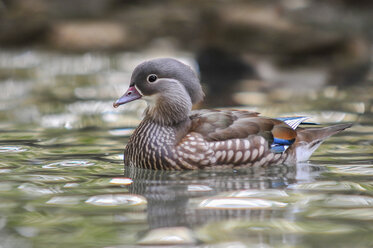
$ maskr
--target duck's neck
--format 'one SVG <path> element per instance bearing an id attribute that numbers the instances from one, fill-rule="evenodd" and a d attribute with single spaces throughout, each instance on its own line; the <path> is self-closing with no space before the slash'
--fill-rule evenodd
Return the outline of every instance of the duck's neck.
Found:
<path id="1" fill-rule="evenodd" d="M 148 100 L 148 106 L 145 112 L 145 118 L 150 120 L 154 122 L 159 125 L 168 126 L 173 126 L 186 121 L 189 117 L 192 107 L 192 103 L 190 98 L 183 87 L 176 87 L 172 89 L 166 89 L 160 94 L 153 96 L 152 99 Z"/>
<path id="2" fill-rule="evenodd" d="M 157 169 L 169 169 L 176 168 L 177 164 L 172 162 L 177 158 L 175 151 L 175 147 L 188 131 L 190 126 L 190 122 L 189 115 L 191 111 L 192 103 L 190 98 L 183 86 L 178 87 L 177 83 L 173 89 L 165 89 L 160 93 L 151 97 L 143 97 L 148 102 L 148 106 L 145 112 L 145 117 L 132 135 L 127 145 L 124 153 L 126 165 L 132 165 L 144 168 Z"/>
<path id="3" fill-rule="evenodd" d="M 176 160 L 177 156 L 175 152 L 175 147 L 186 134 L 190 126 L 190 120 L 188 119 L 172 126 L 162 125 L 158 124 L 151 119 L 145 117 L 138 127 L 135 130 L 126 146 L 124 153 L 125 161 L 125 165 L 145 168 L 150 169 L 161 169 L 165 170 L 178 168 L 171 162 Z"/>

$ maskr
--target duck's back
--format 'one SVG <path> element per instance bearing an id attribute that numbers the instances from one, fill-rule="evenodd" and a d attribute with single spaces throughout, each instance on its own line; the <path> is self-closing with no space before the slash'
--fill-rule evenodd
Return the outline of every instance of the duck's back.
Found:
<path id="1" fill-rule="evenodd" d="M 232 139 L 244 139 L 250 137 L 248 136 L 257 135 L 262 136 L 270 142 L 273 141 L 274 136 L 277 138 L 292 140 L 296 138 L 296 132 L 289 126 L 285 122 L 275 119 L 259 116 L 259 113 L 239 110 L 200 110 L 196 111 L 193 111 L 190 117 L 192 121 L 191 132 L 196 132 L 200 134 L 208 141 L 224 141 Z"/>

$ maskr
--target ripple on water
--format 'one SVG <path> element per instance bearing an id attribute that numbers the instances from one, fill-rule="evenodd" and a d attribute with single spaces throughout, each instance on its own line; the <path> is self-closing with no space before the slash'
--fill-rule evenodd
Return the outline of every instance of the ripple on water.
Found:
<path id="1" fill-rule="evenodd" d="M 51 169 L 63 167 L 86 167 L 91 166 L 96 164 L 90 161 L 84 160 L 64 160 L 62 161 L 52 163 L 42 166 L 44 168 Z"/>
<path id="2" fill-rule="evenodd" d="M 79 196 L 54 196 L 46 202 L 46 204 L 55 205 L 75 205 L 79 204 L 83 197 Z"/>
<path id="3" fill-rule="evenodd" d="M 342 209 L 329 209 L 326 208 L 322 209 L 315 209 L 307 213 L 306 216 L 310 218 L 324 219 L 338 219 L 347 220 L 345 219 L 351 220 L 368 221 L 372 221 L 373 219 L 373 209 L 371 208 L 364 208 Z"/>
<path id="4" fill-rule="evenodd" d="M 21 227 L 16 227 L 15 230 L 21 235 L 25 237 L 34 237 L 38 235 L 39 233 L 39 229 L 34 227 L 23 226 Z"/>
<path id="5" fill-rule="evenodd" d="M 190 184 L 192 185 L 188 185 L 187 190 L 189 192 L 206 192 L 211 191 L 214 189 L 206 185 Z"/>
<path id="6" fill-rule="evenodd" d="M 291 221 L 280 219 L 276 219 L 261 221 L 248 221 L 236 219 L 237 220 L 231 220 L 220 222 L 213 222 L 208 224 L 197 230 L 197 234 L 203 242 L 215 241 L 214 242 L 234 240 L 246 238 L 248 234 L 263 233 L 279 234 L 280 235 L 288 234 L 317 235 L 317 234 L 324 235 L 336 235 L 353 233 L 359 231 L 368 231 L 363 228 L 360 228 L 353 225 L 336 223 L 321 220 L 301 221 Z"/>
<path id="7" fill-rule="evenodd" d="M 189 229 L 185 227 L 167 227 L 163 228 L 159 228 L 151 230 L 140 240 L 136 244 L 143 245 L 184 245 L 193 244 L 197 241 L 193 232 Z"/>
<path id="8" fill-rule="evenodd" d="M 373 166 L 370 164 L 356 164 L 354 165 L 336 165 L 328 166 L 331 172 L 338 173 L 338 174 L 351 175 L 371 176 L 373 175 Z"/>
<path id="9" fill-rule="evenodd" d="M 209 198 L 204 200 L 198 204 L 198 208 L 205 209 L 223 209 L 221 210 L 230 209 L 259 209 L 276 208 L 280 208 L 285 207 L 289 204 L 282 202 L 264 199 L 250 198 L 223 197 L 219 198 Z"/>
<path id="10" fill-rule="evenodd" d="M 133 183 L 133 180 L 130 178 L 114 178 L 110 180 L 110 184 L 119 185 L 129 185 Z"/>
<path id="11" fill-rule="evenodd" d="M 23 147 L 17 146 L 0 146 L 0 153 L 15 153 L 27 151 L 27 149 Z"/>
<path id="12" fill-rule="evenodd" d="M 357 191 L 364 191 L 368 190 L 361 185 L 362 184 L 346 181 L 320 181 L 316 182 L 309 183 L 295 184 L 291 185 L 287 188 L 292 189 L 308 190 L 321 191 L 352 191 L 350 190 Z"/>
<path id="13" fill-rule="evenodd" d="M 106 195 L 99 195 L 93 196 L 86 200 L 85 202 L 88 204 L 99 206 L 136 206 L 148 204 L 146 200 L 143 196 L 131 194 L 108 194 Z"/>
<path id="14" fill-rule="evenodd" d="M 223 195 L 226 195 L 232 197 L 246 197 L 265 198 L 276 198 L 280 197 L 281 198 L 285 197 L 289 197 L 289 194 L 283 190 L 271 189 L 261 190 L 249 189 L 251 190 L 246 190 L 234 191 Z"/>
<path id="15" fill-rule="evenodd" d="M 104 157 L 109 160 L 117 160 L 121 162 L 121 166 L 124 159 L 124 155 L 123 153 L 121 154 L 112 154 Z"/>
<path id="16" fill-rule="evenodd" d="M 69 176 L 53 175 L 44 175 L 40 174 L 38 175 L 28 175 L 23 177 L 22 180 L 26 180 L 32 182 L 55 183 L 62 183 L 80 181 L 78 177 Z"/>
<path id="17" fill-rule="evenodd" d="M 62 187 L 67 188 L 75 188 L 80 186 L 80 184 L 78 183 L 67 183 Z"/>
<path id="18" fill-rule="evenodd" d="M 34 184 L 28 183 L 24 183 L 19 186 L 18 185 L 18 189 L 25 193 L 29 195 L 38 196 L 45 195 L 49 195 L 53 194 L 62 193 L 63 191 L 58 188 L 60 187 L 44 187 L 38 186 Z"/>
<path id="19" fill-rule="evenodd" d="M 325 207 L 329 207 L 348 208 L 360 208 L 373 207 L 373 198 L 369 196 L 355 195 L 329 195 L 331 196 L 327 196 L 321 200 L 321 205 Z"/>

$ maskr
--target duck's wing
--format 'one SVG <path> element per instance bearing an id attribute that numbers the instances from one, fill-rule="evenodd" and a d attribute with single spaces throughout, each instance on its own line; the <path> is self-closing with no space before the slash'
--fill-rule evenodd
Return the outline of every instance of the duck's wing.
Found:
<path id="1" fill-rule="evenodd" d="M 193 112 L 190 117 L 191 123 L 188 132 L 175 147 L 175 151 L 178 161 L 174 165 L 186 169 L 191 169 L 202 168 L 206 166 L 261 166 L 270 163 L 281 163 L 286 157 L 282 151 L 276 152 L 270 152 L 274 142 L 291 143 L 295 141 L 296 132 L 283 121 L 259 116 L 256 112 L 224 110 L 201 110 Z"/>
<path id="2" fill-rule="evenodd" d="M 224 141 L 234 139 L 244 139 L 254 135 L 262 136 L 267 140 L 269 145 L 276 143 L 282 144 L 283 143 L 289 145 L 293 143 L 297 133 L 287 124 L 281 120 L 264 117 L 259 116 L 259 113 L 246 111 L 234 110 L 200 110 L 198 111 L 194 111 L 190 117 L 192 123 L 190 132 L 195 132 L 201 134 L 206 141 Z"/>
<path id="3" fill-rule="evenodd" d="M 183 138 L 176 148 L 180 158 L 180 163 L 183 168 L 190 169 L 201 168 L 207 166 L 223 165 L 236 166 L 259 166 L 284 162 L 291 163 L 307 160 L 312 153 L 326 138 L 351 126 L 351 124 L 340 124 L 329 127 L 321 128 L 301 128 L 297 126 L 304 121 L 306 117 L 284 117 L 280 119 L 273 119 L 259 116 L 258 113 L 243 111 L 204 110 L 193 112 L 190 117 L 191 121 L 191 127 L 188 134 Z"/>

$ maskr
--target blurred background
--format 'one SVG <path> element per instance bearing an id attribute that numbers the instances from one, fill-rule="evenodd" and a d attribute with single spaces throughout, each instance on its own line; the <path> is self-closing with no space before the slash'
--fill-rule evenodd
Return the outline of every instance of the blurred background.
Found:
<path id="1" fill-rule="evenodd" d="M 339 87 L 347 87 L 366 82 L 369 78 L 371 55 L 373 11 L 372 1 L 331 0 L 321 1 L 317 0 L 199 1 L 182 0 L 177 2 L 164 0 L 159 1 L 87 0 L 0 0 L 0 44 L 2 48 L 30 50 L 38 49 L 66 53 L 90 54 L 100 52 L 116 53 L 126 51 L 141 53 L 151 50 L 159 52 L 148 56 L 171 56 L 178 52 L 187 52 L 195 62 L 208 96 L 208 104 L 218 106 L 237 104 L 250 104 L 244 95 L 231 96 L 236 91 L 290 89 L 295 90 L 299 93 L 322 88 L 326 85 L 335 85 Z"/>
<path id="2" fill-rule="evenodd" d="M 177 1 L 157 0 L 0 0 L 0 248 L 21 247 L 120 247 L 173 244 L 207 247 L 373 247 L 372 231 L 373 201 L 373 73 L 372 69 L 373 19 L 373 0 L 227 0 Z M 128 89 L 131 73 L 137 64 L 154 57 L 174 57 L 192 66 L 199 74 L 207 97 L 200 107 L 236 108 L 257 111 L 266 116 L 311 116 L 310 121 L 321 123 L 354 122 L 353 127 L 329 139 L 316 152 L 307 164 L 243 170 L 164 172 L 123 169 L 123 149 L 131 133 L 141 120 L 145 105 L 144 101 L 135 101 L 114 110 L 112 103 Z"/>

